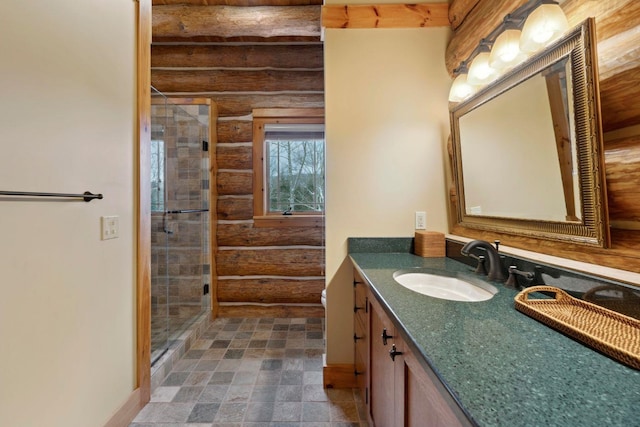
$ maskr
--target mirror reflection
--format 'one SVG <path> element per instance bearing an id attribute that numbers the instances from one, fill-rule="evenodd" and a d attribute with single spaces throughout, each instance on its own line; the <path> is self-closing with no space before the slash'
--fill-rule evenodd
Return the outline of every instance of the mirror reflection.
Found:
<path id="1" fill-rule="evenodd" d="M 459 119 L 460 140 L 464 179 L 465 209 L 467 215 L 478 215 L 554 221 L 578 221 L 581 217 L 581 208 L 574 132 L 573 115 L 570 110 L 572 103 L 571 70 L 568 58 L 564 58 L 502 94 L 470 111 Z"/>

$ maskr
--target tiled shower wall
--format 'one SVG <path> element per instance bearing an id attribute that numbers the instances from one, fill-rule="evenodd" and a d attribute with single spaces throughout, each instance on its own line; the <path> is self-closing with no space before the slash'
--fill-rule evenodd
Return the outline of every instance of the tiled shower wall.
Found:
<path id="1" fill-rule="evenodd" d="M 164 212 L 152 212 L 152 234 L 151 238 L 152 252 L 152 351 L 166 345 L 208 307 L 208 296 L 203 295 L 203 286 L 210 283 L 209 244 L 209 213 L 166 213 L 167 211 L 209 208 L 209 153 L 203 150 L 203 142 L 209 140 L 209 107 L 205 105 L 179 105 L 152 106 L 152 139 L 164 141 L 165 153 L 165 201 Z"/>

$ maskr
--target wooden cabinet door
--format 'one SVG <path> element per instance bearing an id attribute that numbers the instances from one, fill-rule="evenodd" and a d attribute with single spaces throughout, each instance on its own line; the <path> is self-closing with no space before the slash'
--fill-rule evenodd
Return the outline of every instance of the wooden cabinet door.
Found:
<path id="1" fill-rule="evenodd" d="M 455 427 L 470 426 L 471 424 L 441 383 L 432 370 L 424 368 L 418 361 L 408 347 L 404 345 L 402 356 L 396 358 L 396 386 L 399 391 L 396 396 L 396 403 L 401 409 L 397 412 L 401 416 L 398 426 L 411 427 Z"/>
<path id="2" fill-rule="evenodd" d="M 395 336 L 395 329 L 389 319 L 379 306 L 373 302 L 370 297 L 369 301 L 370 329 L 369 339 L 370 345 L 370 415 L 375 427 L 396 427 L 395 419 L 394 376 L 394 363 L 391 359 L 389 352 L 393 344 L 393 338 L 388 338 L 386 346 L 382 339 L 383 331 L 388 335 Z"/>

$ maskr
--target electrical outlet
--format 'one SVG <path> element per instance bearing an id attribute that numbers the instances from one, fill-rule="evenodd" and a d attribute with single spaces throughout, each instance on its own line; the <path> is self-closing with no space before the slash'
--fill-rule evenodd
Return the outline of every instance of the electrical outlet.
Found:
<path id="1" fill-rule="evenodd" d="M 101 216 L 101 230 L 102 240 L 114 239 L 119 237 L 119 216 Z"/>
<path id="2" fill-rule="evenodd" d="M 418 230 L 425 230 L 426 228 L 426 212 L 422 211 L 416 211 L 415 214 L 415 229 Z"/>

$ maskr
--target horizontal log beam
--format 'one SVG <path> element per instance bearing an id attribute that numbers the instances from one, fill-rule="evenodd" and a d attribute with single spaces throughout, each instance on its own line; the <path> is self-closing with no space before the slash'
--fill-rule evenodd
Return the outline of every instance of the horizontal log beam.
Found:
<path id="1" fill-rule="evenodd" d="M 319 303 L 321 298 L 321 293 L 325 286 L 324 278 L 312 280 L 307 279 L 301 280 L 274 278 L 252 279 L 223 279 L 218 280 L 217 288 L 218 292 L 218 302 L 225 302 L 278 303 Z"/>
<path id="2" fill-rule="evenodd" d="M 169 68 L 192 67 L 245 68 L 294 68 L 323 69 L 323 45 L 319 43 L 304 45 L 274 45 L 270 44 L 256 45 L 156 45 L 152 46 L 151 66 Z"/>
<path id="3" fill-rule="evenodd" d="M 218 38 L 222 39 L 251 37 L 249 38 L 299 37 L 319 39 L 320 35 L 320 6 L 313 5 L 307 6 L 285 6 L 271 7 L 267 6 L 247 7 L 221 6 L 169 5 L 164 6 L 160 5 L 153 8 L 152 31 L 154 43 L 169 39 Z"/>
<path id="4" fill-rule="evenodd" d="M 249 220 L 253 218 L 253 198 L 246 198 L 234 197 L 232 198 L 219 198 L 217 204 L 217 215 L 219 220 Z"/>
<path id="5" fill-rule="evenodd" d="M 597 47 L 598 51 L 598 62 L 600 81 L 605 80 L 613 77 L 618 74 L 637 67 L 640 56 L 640 26 L 638 28 L 621 33 L 611 37 L 598 43 Z"/>
<path id="6" fill-rule="evenodd" d="M 322 246 L 324 232 L 323 228 L 311 227 L 264 228 L 256 228 L 251 224 L 219 224 L 217 233 L 218 246 L 245 246 L 249 247 L 264 246 L 284 246 L 293 245 L 316 246 Z"/>
<path id="7" fill-rule="evenodd" d="M 219 70 L 160 70 L 156 69 L 151 72 L 153 86 L 161 92 L 201 92 L 230 91 L 253 92 L 288 91 L 324 91 L 324 71 L 260 70 L 239 70 L 235 69 Z"/>
<path id="8" fill-rule="evenodd" d="M 218 145 L 216 149 L 216 156 L 218 168 L 223 169 L 236 169 L 241 170 L 252 169 L 253 165 L 252 160 L 252 146 L 222 146 Z"/>
<path id="9" fill-rule="evenodd" d="M 218 195 L 248 195 L 253 194 L 253 174 L 250 172 L 240 172 L 218 171 L 217 178 L 217 187 Z"/>
<path id="10" fill-rule="evenodd" d="M 270 305 L 242 304 L 240 305 L 236 304 L 230 305 L 227 303 L 221 303 L 218 308 L 218 317 L 228 317 L 261 318 L 261 317 L 272 318 L 324 318 L 325 314 L 324 308 L 321 304 L 313 305 L 276 304 Z"/>
<path id="11" fill-rule="evenodd" d="M 605 132 L 630 126 L 640 124 L 640 105 L 637 101 L 640 97 L 640 85 L 636 84 L 640 81 L 640 66 L 635 68 L 627 70 L 605 80 L 600 81 L 601 110 L 603 129 Z"/>
<path id="12" fill-rule="evenodd" d="M 640 134 L 636 136 L 605 142 L 605 166 L 610 221 L 628 221 L 637 222 L 640 229 Z"/>
<path id="13" fill-rule="evenodd" d="M 434 27 L 449 27 L 448 12 L 448 5 L 444 3 L 434 3 L 432 4 L 387 4 L 365 5 L 326 5 L 322 7 L 322 26 L 326 28 L 342 29 L 351 28 L 411 28 Z"/>
<path id="14" fill-rule="evenodd" d="M 217 129 L 218 133 L 218 143 L 243 143 L 252 142 L 253 138 L 253 123 L 249 120 L 224 120 L 222 121 L 218 121 Z"/>
<path id="15" fill-rule="evenodd" d="M 216 255 L 217 272 L 218 276 L 270 275 L 300 277 L 307 276 L 319 276 L 323 275 L 324 257 L 324 251 L 320 249 L 295 248 L 293 249 L 234 250 L 219 250 Z"/>
<path id="16" fill-rule="evenodd" d="M 291 108 L 324 108 L 324 94 L 322 91 L 310 92 L 292 92 L 284 93 L 276 92 L 270 93 L 210 92 L 187 92 L 175 91 L 173 92 L 163 92 L 167 96 L 208 97 L 213 99 L 216 103 L 219 109 L 219 117 L 233 117 L 244 116 L 250 114 L 254 108 L 276 108 L 280 107 Z"/>
<path id="17" fill-rule="evenodd" d="M 322 0 L 152 0 L 152 6 L 169 5 L 188 5 L 211 6 L 216 5 L 239 6 L 251 7 L 256 6 L 285 6 L 308 5 L 322 5 Z"/>
<path id="18" fill-rule="evenodd" d="M 462 23 L 468 15 L 470 13 L 480 0 L 451 0 L 449 8 L 449 19 L 451 26 L 452 30 L 456 30 Z"/>

